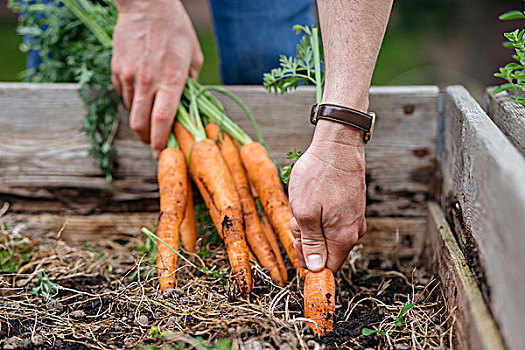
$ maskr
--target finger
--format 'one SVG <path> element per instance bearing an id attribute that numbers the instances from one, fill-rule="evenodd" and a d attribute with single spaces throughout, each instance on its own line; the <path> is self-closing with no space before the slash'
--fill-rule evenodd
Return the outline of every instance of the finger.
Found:
<path id="1" fill-rule="evenodd" d="M 118 95 L 122 96 L 122 86 L 119 79 L 117 74 L 113 73 L 112 73 L 111 77 L 112 83 Z"/>
<path id="2" fill-rule="evenodd" d="M 346 223 L 333 228 L 325 228 L 326 237 L 334 237 L 337 239 L 331 240 L 327 240 L 327 256 L 326 267 L 333 271 L 334 273 L 338 271 L 347 258 L 349 253 L 358 241 L 358 229 L 356 224 L 346 224 Z"/>
<path id="3" fill-rule="evenodd" d="M 156 93 L 154 105 L 152 111 L 151 138 L 152 152 L 155 158 L 159 156 L 161 151 L 165 148 L 175 116 L 182 90 L 180 86 L 176 88 L 169 88 L 161 87 Z"/>
<path id="4" fill-rule="evenodd" d="M 298 254 L 298 256 L 301 267 L 306 268 L 307 268 L 304 258 L 304 256 L 302 248 L 302 244 L 301 239 L 295 239 L 293 245 Z"/>
<path id="5" fill-rule="evenodd" d="M 293 233 L 294 238 L 299 239 L 301 235 L 300 229 L 294 216 L 292 218 L 290 221 L 289 225 L 292 235 Z"/>
<path id="6" fill-rule="evenodd" d="M 301 232 L 302 249 L 305 257 L 308 269 L 312 271 L 319 271 L 324 268 L 326 261 L 326 256 L 327 258 L 325 240 L 321 224 L 321 210 L 316 210 L 310 207 L 309 214 L 303 216 L 297 215 L 295 216 Z"/>
<path id="7" fill-rule="evenodd" d="M 130 71 L 126 71 L 121 74 L 119 74 L 118 78 L 120 82 L 122 91 L 122 95 L 124 102 L 125 106 L 129 109 L 131 108 L 135 82 L 135 74 Z"/>
<path id="8" fill-rule="evenodd" d="M 121 96 L 122 94 L 122 86 L 119 77 L 120 71 L 118 68 L 116 61 L 116 57 L 114 54 L 111 61 L 111 77 L 112 83 L 117 93 Z"/>
<path id="9" fill-rule="evenodd" d="M 191 61 L 190 66 L 189 74 L 191 78 L 192 79 L 196 81 L 198 78 L 199 74 L 204 62 L 204 57 L 200 48 L 197 43 L 197 46 L 194 54 Z"/>
<path id="10" fill-rule="evenodd" d="M 130 119 L 130 127 L 141 141 L 148 144 L 150 141 L 150 117 L 153 101 L 153 95 L 147 87 L 142 85 L 138 85 L 131 108 Z"/>
<path id="11" fill-rule="evenodd" d="M 130 83 L 122 84 L 123 86 L 123 98 L 125 106 L 129 109 L 131 108 L 133 100 L 134 89 L 133 82 Z"/>
<path id="12" fill-rule="evenodd" d="M 367 224 L 366 219 L 363 219 L 363 224 L 362 222 L 361 229 L 359 231 L 359 238 L 361 238 L 366 232 L 367 228 Z"/>

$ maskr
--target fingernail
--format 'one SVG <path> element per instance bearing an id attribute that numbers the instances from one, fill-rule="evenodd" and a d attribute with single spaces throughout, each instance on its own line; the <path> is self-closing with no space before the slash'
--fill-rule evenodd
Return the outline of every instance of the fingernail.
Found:
<path id="1" fill-rule="evenodd" d="M 322 269 L 323 265 L 322 262 L 322 256 L 319 254 L 312 254 L 307 256 L 307 263 L 308 269 L 316 271 Z"/>
<path id="2" fill-rule="evenodd" d="M 153 150 L 152 153 L 154 158 L 157 159 L 161 156 L 160 155 L 161 151 L 157 150 Z"/>

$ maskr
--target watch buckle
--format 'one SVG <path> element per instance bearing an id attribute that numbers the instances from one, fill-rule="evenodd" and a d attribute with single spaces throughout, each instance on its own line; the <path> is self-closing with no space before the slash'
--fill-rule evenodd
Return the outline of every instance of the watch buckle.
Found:
<path id="1" fill-rule="evenodd" d="M 313 105 L 310 117 L 311 124 L 315 125 L 317 124 L 317 120 L 319 108 L 319 104 L 314 104 L 316 105 Z"/>
<path id="2" fill-rule="evenodd" d="M 372 118 L 371 126 L 369 131 L 364 133 L 364 142 L 366 143 L 370 141 L 372 139 L 374 128 L 376 117 L 375 113 L 373 112 L 369 112 L 369 114 Z"/>

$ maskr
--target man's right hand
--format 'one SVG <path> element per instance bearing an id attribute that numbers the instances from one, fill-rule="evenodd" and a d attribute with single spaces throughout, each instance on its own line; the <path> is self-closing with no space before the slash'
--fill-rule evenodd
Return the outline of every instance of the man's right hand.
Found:
<path id="1" fill-rule="evenodd" d="M 131 110 L 130 119 L 130 127 L 144 143 L 151 143 L 153 157 L 158 158 L 161 150 L 165 148 L 181 95 L 188 75 L 193 79 L 197 78 L 204 59 L 192 24 L 181 2 L 177 0 L 157 0 L 153 1 L 133 0 L 116 0 L 119 14 L 113 37 L 112 80 L 116 90 L 123 98 L 126 106 Z"/>

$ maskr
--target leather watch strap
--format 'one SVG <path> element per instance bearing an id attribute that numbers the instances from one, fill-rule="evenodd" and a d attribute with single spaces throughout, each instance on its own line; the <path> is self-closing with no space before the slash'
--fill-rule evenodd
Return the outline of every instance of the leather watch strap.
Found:
<path id="1" fill-rule="evenodd" d="M 312 107 L 310 119 L 312 124 L 316 125 L 318 120 L 323 119 L 340 123 L 351 126 L 364 132 L 364 139 L 365 143 L 371 139 L 376 116 L 373 113 L 369 114 L 350 108 L 331 104 L 316 104 Z"/>

